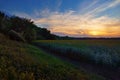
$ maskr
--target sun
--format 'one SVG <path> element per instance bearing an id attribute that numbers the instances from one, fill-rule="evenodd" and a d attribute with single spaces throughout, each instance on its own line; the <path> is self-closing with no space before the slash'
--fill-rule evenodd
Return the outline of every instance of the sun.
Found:
<path id="1" fill-rule="evenodd" d="M 96 31 L 92 31 L 88 33 L 91 35 L 96 36 L 100 34 L 100 32 Z"/>

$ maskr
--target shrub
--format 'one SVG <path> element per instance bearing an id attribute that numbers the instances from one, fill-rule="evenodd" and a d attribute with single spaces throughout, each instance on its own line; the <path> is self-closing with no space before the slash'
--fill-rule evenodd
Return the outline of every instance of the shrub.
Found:
<path id="1" fill-rule="evenodd" d="M 25 38 L 24 40 L 23 36 L 20 35 L 20 34 L 13 30 L 11 30 L 8 32 L 8 36 L 9 35 L 11 39 L 19 41 L 25 42 Z"/>

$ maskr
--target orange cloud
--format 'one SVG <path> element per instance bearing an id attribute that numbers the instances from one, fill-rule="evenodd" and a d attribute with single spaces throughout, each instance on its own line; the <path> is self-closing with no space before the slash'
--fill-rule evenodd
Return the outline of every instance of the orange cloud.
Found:
<path id="1" fill-rule="evenodd" d="M 115 0 L 106 4 L 106 3 L 102 5 L 101 5 L 94 9 L 84 14 L 80 14 L 75 12 L 75 11 L 70 10 L 63 13 L 57 12 L 44 11 L 42 12 L 47 12 L 47 17 L 39 18 L 41 19 L 36 19 L 35 22 L 37 24 L 43 25 L 45 24 L 50 25 L 46 27 L 51 30 L 52 33 L 67 34 L 65 35 L 71 36 L 75 36 L 79 37 L 83 36 L 102 37 L 120 37 L 120 19 L 110 17 L 106 15 L 101 16 L 99 17 L 95 17 L 97 14 L 102 12 L 113 7 L 118 6 L 116 5 L 120 4 L 120 0 Z M 96 1 L 90 5 L 88 6 L 92 6 L 98 2 L 99 1 Z M 88 7 L 84 8 L 87 9 L 87 8 Z"/>
<path id="2" fill-rule="evenodd" d="M 77 14 L 73 14 L 75 13 L 71 11 L 68 12 L 64 14 L 60 13 L 57 13 L 53 14 L 46 18 L 42 18 L 35 21 L 38 25 L 38 23 L 41 24 L 48 24 L 49 26 L 48 28 L 53 32 L 51 33 L 56 33 L 58 32 L 72 36 L 76 35 L 80 37 L 81 35 L 83 36 L 85 35 L 99 37 L 103 37 L 101 36 L 107 37 L 107 36 L 109 37 L 120 36 L 119 33 L 120 35 L 119 29 L 120 31 L 120 20 L 112 18 L 110 18 L 106 16 L 99 17 L 97 18 L 93 18 L 88 16 L 86 17 L 87 16 L 82 16 Z"/>
<path id="3" fill-rule="evenodd" d="M 107 1 L 104 3 L 100 5 L 99 5 L 91 10 L 90 11 L 91 7 L 93 7 L 101 0 L 94 0 L 91 4 L 86 6 L 85 8 L 84 4 L 81 11 L 78 10 L 77 12 L 71 10 L 64 12 L 56 12 L 58 11 L 52 12 L 47 8 L 45 10 L 41 10 L 40 13 L 37 9 L 35 12 L 35 15 L 38 16 L 42 15 L 41 19 L 40 17 L 31 19 L 35 21 L 35 24 L 40 25 L 40 27 L 47 27 L 53 33 L 61 35 L 75 36 L 79 37 L 83 36 L 102 37 L 120 37 L 120 19 L 118 18 L 114 18 L 107 16 L 109 15 L 105 15 L 97 17 L 95 16 L 100 14 L 99 13 L 103 12 L 111 8 L 115 7 L 120 4 L 120 0 L 115 0 Z M 13 12 L 17 15 L 23 17 L 31 18 L 31 16 L 25 13 L 15 12 Z M 61 2 L 59 2 L 58 7 L 61 5 Z M 82 14 L 78 13 L 81 12 Z M 89 11 L 87 11 L 88 9 Z"/>

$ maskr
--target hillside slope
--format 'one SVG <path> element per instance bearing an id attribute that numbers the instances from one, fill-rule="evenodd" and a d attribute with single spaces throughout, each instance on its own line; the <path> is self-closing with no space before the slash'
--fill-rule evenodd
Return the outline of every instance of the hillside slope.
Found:
<path id="1" fill-rule="evenodd" d="M 9 40 L 9 38 L 8 38 L 2 34 L 0 34 L 0 80 L 102 80 L 104 79 L 95 75 L 89 74 L 88 74 L 82 70 L 81 71 L 76 69 L 71 65 L 66 63 L 67 62 L 62 62 L 62 61 L 52 56 L 47 54 L 43 51 L 31 45 L 25 43 L 21 43 L 16 41 Z"/>

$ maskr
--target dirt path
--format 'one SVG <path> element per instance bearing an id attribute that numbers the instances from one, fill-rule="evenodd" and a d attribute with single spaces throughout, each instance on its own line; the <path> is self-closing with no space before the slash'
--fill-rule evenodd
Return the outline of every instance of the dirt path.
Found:
<path id="1" fill-rule="evenodd" d="M 56 55 L 52 52 L 51 52 L 46 49 L 41 48 L 43 49 L 43 50 L 49 54 L 51 54 L 51 55 L 56 57 L 64 61 L 66 61 L 70 63 L 71 64 L 72 64 L 79 69 L 83 69 L 84 70 L 88 73 L 96 74 L 101 76 L 105 78 L 107 80 L 120 80 L 120 67 L 119 69 L 117 68 L 113 68 L 107 67 L 103 66 L 105 67 L 98 65 L 92 64 L 83 62 L 79 62 L 74 60 L 71 60 L 63 56 Z"/>

